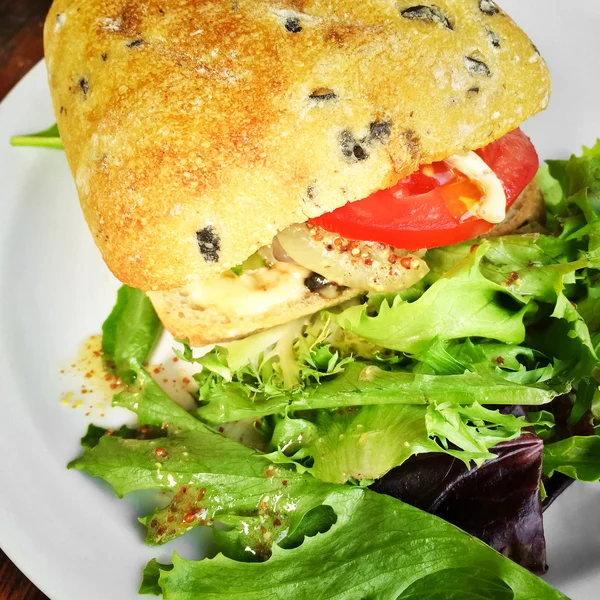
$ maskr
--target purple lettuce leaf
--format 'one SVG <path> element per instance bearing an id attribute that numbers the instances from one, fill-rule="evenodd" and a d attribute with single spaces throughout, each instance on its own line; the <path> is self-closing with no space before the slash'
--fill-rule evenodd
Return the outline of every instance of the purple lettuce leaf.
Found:
<path id="1" fill-rule="evenodd" d="M 498 456 L 478 468 L 467 469 L 461 461 L 443 454 L 424 454 L 413 458 L 375 482 L 371 487 L 375 491 L 392 496 L 446 520 L 480 539 L 501 553 L 535 573 L 541 574 L 547 571 L 540 488 L 543 442 L 532 433 L 525 433 L 517 439 L 499 444 L 492 451 Z"/>

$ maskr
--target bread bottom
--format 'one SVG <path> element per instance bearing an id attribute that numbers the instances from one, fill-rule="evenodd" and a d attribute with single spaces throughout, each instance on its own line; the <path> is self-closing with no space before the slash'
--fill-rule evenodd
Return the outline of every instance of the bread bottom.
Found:
<path id="1" fill-rule="evenodd" d="M 270 328 L 335 305 L 359 295 L 362 291 L 349 289 L 341 293 L 336 299 L 325 299 L 317 293 L 312 293 L 307 290 L 307 296 L 301 300 L 293 300 L 270 307 L 267 312 L 243 316 L 230 316 L 219 312 L 218 307 L 197 308 L 191 305 L 187 297 L 181 294 L 179 290 L 147 292 L 162 322 L 174 337 L 180 339 L 188 339 L 191 346 L 195 347 L 242 338 L 264 329 Z"/>
<path id="2" fill-rule="evenodd" d="M 217 307 L 197 308 L 190 303 L 189 297 L 178 290 L 147 292 L 162 322 L 175 338 L 189 340 L 190 345 L 195 347 L 242 338 L 258 331 L 275 326 L 338 304 L 359 295 L 362 291 L 351 289 L 346 290 L 334 299 L 325 299 L 317 293 L 310 293 L 307 289 L 307 294 L 301 301 L 293 300 L 272 306 L 264 313 L 233 317 L 221 313 Z M 507 235 L 529 222 L 540 222 L 544 220 L 545 212 L 543 198 L 535 178 L 517 199 L 509 211 L 504 221 L 495 227 L 489 235 L 494 236 Z"/>

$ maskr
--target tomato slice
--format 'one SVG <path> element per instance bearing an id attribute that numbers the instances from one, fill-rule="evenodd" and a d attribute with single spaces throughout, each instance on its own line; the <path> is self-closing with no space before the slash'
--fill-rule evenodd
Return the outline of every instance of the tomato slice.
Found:
<path id="1" fill-rule="evenodd" d="M 481 199 L 482 193 L 480 187 L 442 160 L 431 165 L 426 165 L 391 188 L 374 193 L 366 199 L 351 203 L 310 221 L 315 224 L 349 239 L 375 241 L 410 250 L 436 247 L 460 242 L 485 234 L 495 225 L 470 215 L 469 208 Z M 539 158 L 531 140 L 519 128 L 476 152 L 497 175 L 504 186 L 508 209 L 535 175 L 539 166 Z"/>

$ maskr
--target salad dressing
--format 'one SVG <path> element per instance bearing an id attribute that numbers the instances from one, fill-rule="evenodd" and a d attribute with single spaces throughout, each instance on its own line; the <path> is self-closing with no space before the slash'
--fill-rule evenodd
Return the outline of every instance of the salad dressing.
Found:
<path id="1" fill-rule="evenodd" d="M 114 394 L 122 391 L 124 387 L 119 378 L 107 372 L 103 364 L 102 351 L 102 339 L 100 335 L 96 334 L 85 339 L 79 347 L 76 355 L 68 365 L 60 369 L 60 377 L 68 377 L 74 381 L 69 390 L 62 394 L 61 401 L 63 405 L 76 409 L 84 409 L 87 416 L 91 416 L 92 412 L 104 417 L 104 410 L 109 409 L 111 399 Z"/>

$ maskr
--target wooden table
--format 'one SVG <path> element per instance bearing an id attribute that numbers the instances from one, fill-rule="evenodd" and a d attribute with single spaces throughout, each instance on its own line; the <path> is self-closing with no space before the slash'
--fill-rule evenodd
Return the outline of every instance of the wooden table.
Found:
<path id="1" fill-rule="evenodd" d="M 10 90 L 43 56 L 42 29 L 45 16 L 53 0 L 0 0 L 0 101 Z M 12 563 L 0 549 L 0 600 L 47 600 L 46 596 L 39 591 Z"/>

